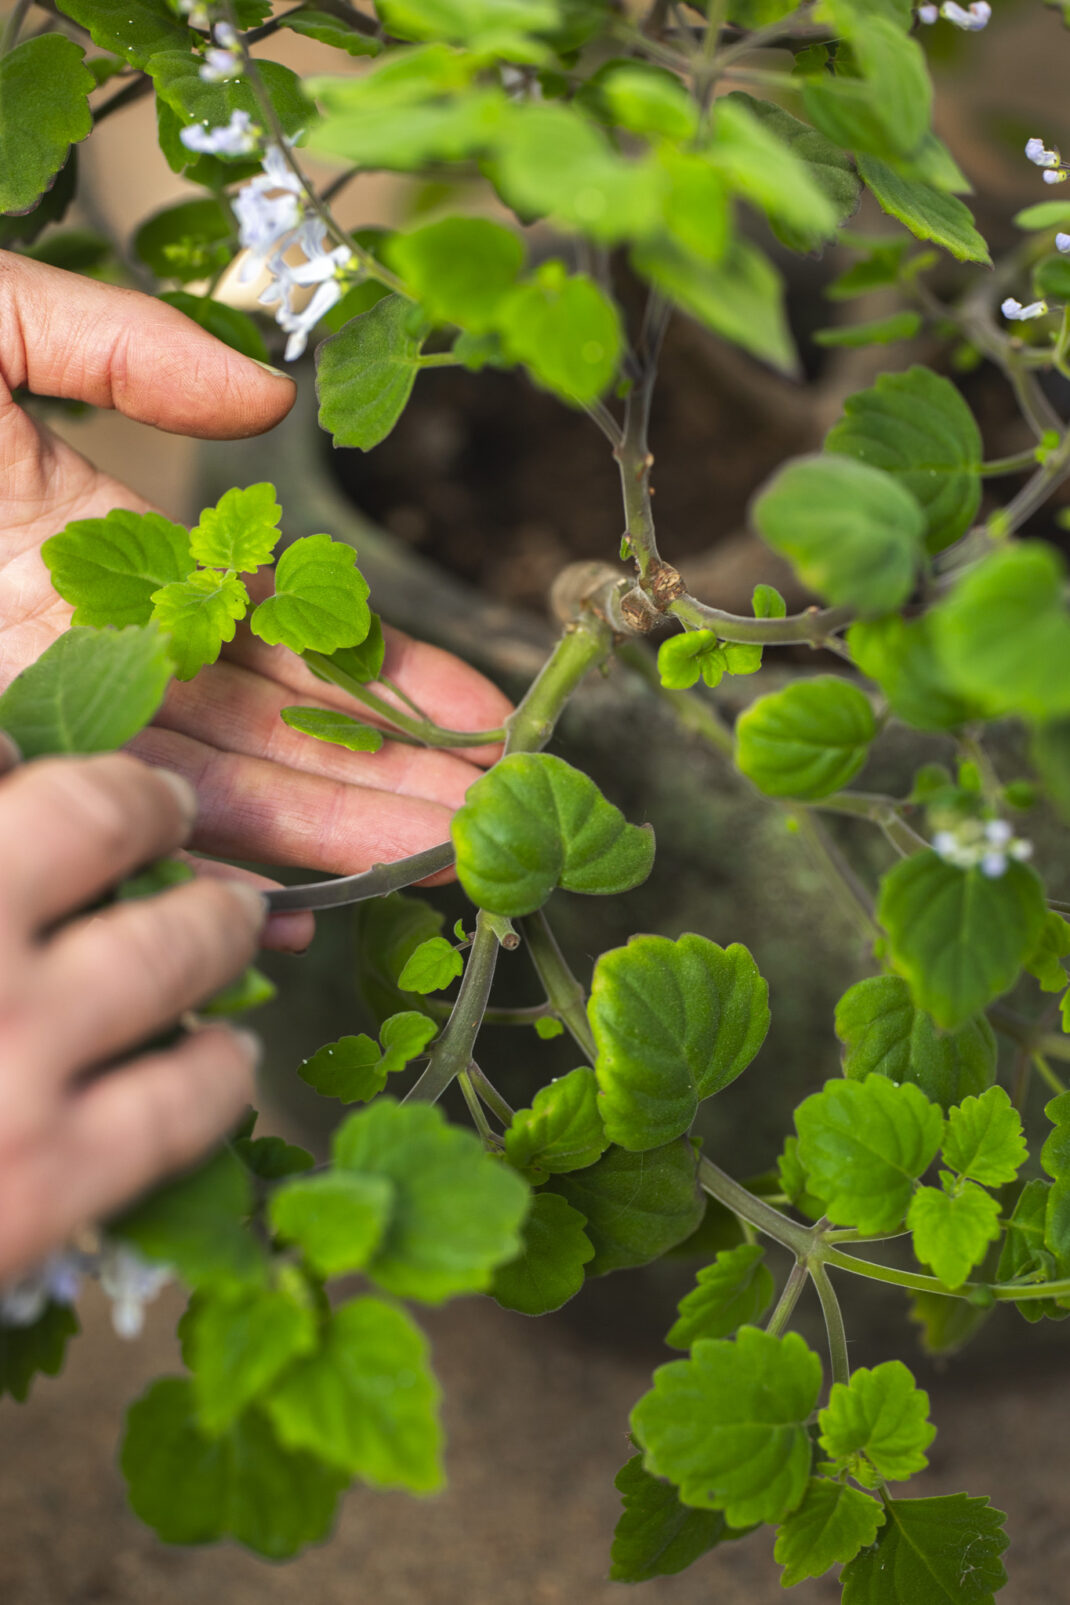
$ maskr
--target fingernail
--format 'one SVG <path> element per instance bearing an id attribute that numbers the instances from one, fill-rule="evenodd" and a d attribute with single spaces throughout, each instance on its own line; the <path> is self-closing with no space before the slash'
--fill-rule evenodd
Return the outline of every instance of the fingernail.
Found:
<path id="1" fill-rule="evenodd" d="M 164 768 L 158 768 L 156 772 L 158 776 L 171 790 L 178 804 L 187 828 L 191 828 L 196 820 L 199 805 L 196 791 L 186 778 L 175 772 Z"/>
<path id="2" fill-rule="evenodd" d="M 0 729 L 0 773 L 17 766 L 22 760 L 22 755 L 17 743 L 5 732 Z"/>
<path id="3" fill-rule="evenodd" d="M 245 1028 L 231 1028 L 235 1040 L 239 1045 L 253 1068 L 258 1067 L 263 1057 L 263 1046 L 262 1039 L 255 1033 Z"/>
<path id="4" fill-rule="evenodd" d="M 286 379 L 291 383 L 296 383 L 292 375 L 267 363 L 254 358 L 250 358 L 256 365 L 271 376 Z"/>

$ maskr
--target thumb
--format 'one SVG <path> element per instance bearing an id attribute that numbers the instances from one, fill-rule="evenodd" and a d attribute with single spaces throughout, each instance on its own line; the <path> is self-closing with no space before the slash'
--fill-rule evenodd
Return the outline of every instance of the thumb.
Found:
<path id="1" fill-rule="evenodd" d="M 175 433 L 206 438 L 240 438 L 271 429 L 291 408 L 296 392 L 293 381 L 232 350 L 174 308 L 137 292 L 111 286 L 0 250 L 0 378 L 10 391 L 23 387 L 39 395 L 80 400 Z"/>

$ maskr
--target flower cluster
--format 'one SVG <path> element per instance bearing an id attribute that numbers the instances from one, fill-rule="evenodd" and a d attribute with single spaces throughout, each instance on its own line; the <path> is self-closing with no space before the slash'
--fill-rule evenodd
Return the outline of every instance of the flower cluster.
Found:
<path id="1" fill-rule="evenodd" d="M 112 1300 L 112 1323 L 117 1335 L 129 1339 L 139 1336 L 144 1324 L 144 1309 L 174 1277 L 169 1267 L 148 1261 L 126 1243 L 106 1240 L 95 1254 L 72 1249 L 52 1255 L 17 1281 L 0 1286 L 0 1327 L 26 1327 L 34 1324 L 44 1313 L 49 1304 L 74 1305 L 84 1277 L 97 1277 L 105 1294 Z"/>
<path id="2" fill-rule="evenodd" d="M 1016 837 L 1010 824 L 1000 818 L 984 821 L 973 819 L 960 824 L 953 830 L 945 829 L 937 831 L 931 845 L 941 859 L 961 869 L 979 867 L 985 876 L 995 879 L 1004 874 L 1011 860 L 1023 862 L 1032 857 L 1032 843 L 1023 838 Z"/>
<path id="3" fill-rule="evenodd" d="M 1039 137 L 1032 137 L 1026 142 L 1025 153 L 1028 160 L 1043 170 L 1043 178 L 1045 183 L 1052 185 L 1064 182 L 1070 175 L 1057 148 L 1047 148 Z"/>
<path id="4" fill-rule="evenodd" d="M 974 0 L 971 4 L 964 6 L 953 0 L 944 0 L 943 5 L 925 4 L 918 7 L 918 20 L 925 24 L 934 24 L 940 16 L 964 31 L 978 31 L 984 28 L 991 18 L 991 6 L 987 0 Z"/>

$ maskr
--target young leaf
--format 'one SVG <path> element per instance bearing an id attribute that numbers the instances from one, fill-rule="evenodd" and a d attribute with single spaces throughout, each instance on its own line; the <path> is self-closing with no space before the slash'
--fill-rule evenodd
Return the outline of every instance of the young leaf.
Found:
<path id="1" fill-rule="evenodd" d="M 353 646 L 339 649 L 330 654 L 304 653 L 303 657 L 311 670 L 318 678 L 345 686 L 348 681 L 360 685 L 377 681 L 381 672 L 385 656 L 385 644 L 380 617 L 372 611 L 369 632 L 363 641 Z"/>
<path id="2" fill-rule="evenodd" d="M 558 1309 L 579 1292 L 584 1282 L 584 1266 L 594 1258 L 594 1249 L 584 1229 L 584 1217 L 556 1193 L 543 1191 L 534 1195 L 531 1209 L 523 1225 L 520 1255 L 497 1268 L 489 1290 L 498 1303 L 509 1309 L 531 1316 L 541 1315 Z"/>
<path id="3" fill-rule="evenodd" d="M 554 755 L 516 753 L 504 758 L 468 789 L 465 802 L 451 822 L 458 876 L 466 893 L 478 906 L 512 919 L 540 908 L 557 885 L 576 892 L 608 894 L 626 891 L 645 880 L 653 864 L 654 842 L 650 828 L 628 825 L 620 811 L 606 800 L 590 778 Z"/>
<path id="4" fill-rule="evenodd" d="M 283 552 L 276 565 L 275 592 L 255 609 L 250 622 L 253 633 L 269 644 L 283 644 L 298 652 L 310 649 L 325 654 L 363 641 L 371 624 L 367 603 L 369 587 L 356 565 L 354 548 L 323 533 L 297 539 Z"/>
<path id="5" fill-rule="evenodd" d="M 309 707 L 292 706 L 281 709 L 281 717 L 289 727 L 322 741 L 341 746 L 353 752 L 378 752 L 383 745 L 384 737 L 381 731 L 338 710 Z"/>
<path id="6" fill-rule="evenodd" d="M 272 562 L 275 547 L 280 537 L 279 525 L 282 515 L 273 484 L 265 482 L 226 491 L 215 507 L 204 509 L 196 526 L 190 531 L 189 544 L 193 557 L 205 566 L 251 573 L 261 566 Z"/>
<path id="7" fill-rule="evenodd" d="M 1037 942 L 1024 966 L 1030 974 L 1036 977 L 1044 992 L 1062 992 L 1068 984 L 1067 971 L 1062 961 L 1070 952 L 1070 924 L 1060 915 L 1054 911 L 1049 911 Z"/>
<path id="8" fill-rule="evenodd" d="M 682 1504 L 672 1484 L 653 1477 L 644 1469 L 641 1453 L 628 1461 L 616 1476 L 615 1485 L 622 1495 L 623 1509 L 614 1534 L 610 1580 L 622 1582 L 639 1582 L 682 1572 L 716 1545 L 742 1536 L 751 1529 L 730 1529 L 721 1512 L 692 1509 Z"/>
<path id="9" fill-rule="evenodd" d="M 873 1496 L 839 1482 L 813 1477 L 809 1482 L 803 1501 L 779 1527 L 774 1550 L 774 1560 L 785 1568 L 780 1581 L 785 1589 L 812 1577 L 819 1577 L 834 1565 L 852 1560 L 861 1550 L 872 1544 L 885 1518 L 881 1504 Z"/>
<path id="10" fill-rule="evenodd" d="M 928 130 L 931 115 L 932 87 L 920 42 L 906 36 L 896 21 L 872 12 L 876 9 L 838 0 L 831 8 L 837 30 L 849 38 L 856 77 L 840 71 L 833 77 L 825 72 L 804 78 L 803 101 L 808 117 L 837 145 L 896 158 L 913 156 Z"/>
<path id="11" fill-rule="evenodd" d="M 950 1111 L 943 1147 L 943 1161 L 955 1171 L 985 1186 L 996 1187 L 1014 1181 L 1028 1154 L 1020 1116 L 1003 1087 L 993 1086 L 979 1096 L 968 1097 Z"/>
<path id="12" fill-rule="evenodd" d="M 716 265 L 697 257 L 668 240 L 650 240 L 634 247 L 630 257 L 637 272 L 700 324 L 785 373 L 794 374 L 798 371 L 798 358 L 784 308 L 783 278 L 765 254 L 745 240 L 736 239 Z"/>
<path id="13" fill-rule="evenodd" d="M 971 1269 L 983 1259 L 989 1244 L 1000 1236 L 1000 1209 L 998 1200 L 972 1182 L 966 1182 L 951 1193 L 929 1186 L 919 1187 L 913 1198 L 905 1220 L 913 1236 L 914 1251 L 918 1259 L 931 1267 L 935 1275 L 949 1288 L 958 1288 L 966 1279 Z"/>
<path id="14" fill-rule="evenodd" d="M 108 1225 L 110 1233 L 131 1243 L 147 1259 L 173 1267 L 191 1287 L 231 1288 L 261 1283 L 265 1266 L 261 1249 L 244 1223 L 252 1208 L 253 1194 L 248 1172 L 235 1155 L 224 1149 L 190 1172 L 161 1186 Z"/>
<path id="15" fill-rule="evenodd" d="M 281 1286 L 277 1289 L 260 1288 L 215 1296 L 200 1296 L 191 1303 L 185 1327 L 199 1429 L 208 1437 L 217 1437 L 230 1429 L 248 1406 L 268 1389 L 279 1374 L 293 1359 L 316 1348 L 317 1322 L 303 1287 L 292 1291 Z"/>
<path id="16" fill-rule="evenodd" d="M 883 1075 L 895 1082 L 912 1082 L 932 1101 L 946 1110 L 991 1086 L 996 1074 L 996 1043 L 992 1027 L 982 1014 L 953 1032 L 939 1032 L 928 1014 L 915 1007 L 906 981 L 897 976 L 883 975 L 865 979 L 849 989 L 836 1006 L 835 1031 L 846 1050 L 843 1063 L 844 1075 L 853 1080 L 864 1080 L 871 1072 Z"/>
<path id="17" fill-rule="evenodd" d="M 537 1092 L 530 1108 L 516 1111 L 504 1136 L 505 1156 L 509 1163 L 526 1174 L 536 1185 L 551 1174 L 560 1174 L 588 1168 L 600 1158 L 608 1143 L 599 1107 L 597 1082 L 593 1070 L 581 1067 L 560 1078 L 556 1078 Z"/>
<path id="18" fill-rule="evenodd" d="M 658 670 L 662 685 L 672 689 L 687 689 L 694 685 L 701 676 L 706 685 L 712 688 L 717 686 L 728 668 L 728 658 L 713 630 L 701 629 L 668 636 L 658 648 Z"/>
<path id="19" fill-rule="evenodd" d="M 362 1033 L 354 1036 L 347 1036 L 320 1048 L 301 1064 L 298 1073 L 302 1080 L 326 1097 L 335 1097 L 346 1103 L 371 1101 L 385 1086 L 387 1077 L 379 1047 L 371 1037 Z"/>
<path id="20" fill-rule="evenodd" d="M 72 145 L 85 139 L 92 132 L 93 120 L 88 98 L 96 83 L 85 65 L 83 48 L 60 34 L 44 34 L 23 41 L 0 58 L 0 146 L 5 154 L 0 177 L 0 213 L 28 213 L 51 186 L 67 160 Z"/>
<path id="21" fill-rule="evenodd" d="M 768 989 L 747 949 L 736 943 L 725 949 L 703 937 L 688 933 L 675 942 L 660 936 L 633 936 L 625 947 L 602 953 L 595 966 L 588 1012 L 597 1051 L 596 1067 L 602 1116 L 609 1139 L 630 1150 L 642 1151 L 661 1146 L 689 1129 L 701 1101 L 723 1089 L 748 1066 L 763 1042 L 769 1026 Z"/>
<path id="22" fill-rule="evenodd" d="M 885 614 L 899 606 L 911 593 L 927 527 L 924 511 L 906 485 L 881 469 L 848 457 L 826 454 L 797 458 L 781 468 L 752 505 L 752 520 L 767 543 L 791 562 L 803 583 L 834 605 L 851 607 L 863 615 Z"/>
<path id="23" fill-rule="evenodd" d="M 1039 935 L 1046 912 L 1044 891 L 1035 873 L 1025 865 L 1013 861 L 999 878 L 987 878 L 978 866 L 965 871 L 943 861 L 934 851 L 923 851 L 899 862 L 882 881 L 877 916 L 888 936 L 893 967 L 907 979 L 916 1005 L 927 1010 L 939 1025 L 953 1031 L 1012 986 Z"/>
<path id="24" fill-rule="evenodd" d="M 857 157 L 858 172 L 884 211 L 898 219 L 919 239 L 932 241 L 945 249 L 958 260 L 991 265 L 991 257 L 984 239 L 976 229 L 970 209 L 957 197 L 920 180 L 906 177 L 875 156 L 859 153 Z"/>
<path id="25" fill-rule="evenodd" d="M 863 766 L 878 729 L 869 700 L 856 686 L 837 676 L 820 676 L 794 681 L 781 690 L 756 699 L 737 719 L 735 758 L 740 771 L 767 795 L 814 799 L 827 796 L 845 787 Z"/>
<path id="26" fill-rule="evenodd" d="M 407 405 L 418 370 L 423 336 L 412 332 L 414 305 L 396 294 L 382 299 L 320 345 L 316 354 L 317 386 L 320 426 L 334 438 L 334 444 L 369 451 L 389 435 Z"/>
<path id="27" fill-rule="evenodd" d="M 385 252 L 389 264 L 400 274 L 433 323 L 453 324 L 478 335 L 494 328 L 500 303 L 513 287 L 524 264 L 525 245 L 515 232 L 487 219 L 454 216 L 390 238 Z"/>
<path id="28" fill-rule="evenodd" d="M 380 1039 L 383 1050 L 383 1064 L 389 1074 L 406 1067 L 409 1062 L 420 1056 L 436 1033 L 435 1023 L 419 1010 L 408 1010 L 394 1014 L 385 1020 L 380 1029 Z"/>
<path id="29" fill-rule="evenodd" d="M 69 629 L 0 694 L 0 725 L 16 742 L 25 758 L 62 753 L 93 753 L 117 749 L 133 738 L 157 713 L 171 677 L 171 664 L 164 637 L 153 625 L 122 630 Z"/>
<path id="30" fill-rule="evenodd" d="M 359 989 L 370 1010 L 378 1018 L 383 1018 L 400 1008 L 423 1011 L 425 1007 L 419 995 L 402 993 L 396 982 L 407 959 L 421 942 L 442 931 L 445 921 L 443 915 L 420 898 L 396 892 L 385 898 L 370 900 L 357 907 L 357 950 L 356 959 Z"/>
<path id="31" fill-rule="evenodd" d="M 166 207 L 152 215 L 137 229 L 132 242 L 134 252 L 157 278 L 177 280 L 183 283 L 210 277 L 226 268 L 233 254 L 234 224 L 227 208 L 212 195 Z"/>
<path id="32" fill-rule="evenodd" d="M 41 552 L 58 594 L 74 606 L 73 623 L 78 626 L 139 625 L 148 623 L 153 614 L 152 594 L 171 582 L 184 580 L 194 567 L 187 530 L 154 512 L 139 514 L 118 508 L 103 517 L 76 521 L 44 543 Z"/>
<path id="33" fill-rule="evenodd" d="M 639 1154 L 611 1146 L 593 1166 L 551 1178 L 547 1188 L 559 1194 L 587 1219 L 586 1232 L 596 1252 L 586 1271 L 590 1277 L 649 1263 L 695 1232 L 705 1213 L 704 1199 L 697 1186 L 697 1154 L 690 1143 L 683 1138 L 665 1147 Z"/>
<path id="34" fill-rule="evenodd" d="M 581 406 L 597 400 L 609 386 L 616 373 L 622 349 L 622 335 L 617 307 L 591 279 L 581 274 L 568 276 L 559 262 L 544 263 L 533 279 L 514 290 L 496 309 L 494 320 L 507 360 L 524 364 L 537 382 L 571 404 Z"/>
<path id="35" fill-rule="evenodd" d="M 927 1393 L 917 1388 L 910 1370 L 900 1361 L 892 1360 L 871 1368 L 859 1367 L 852 1373 L 849 1384 L 833 1382 L 827 1406 L 819 1413 L 820 1443 L 827 1455 L 851 1469 L 856 1456 L 864 1455 L 880 1477 L 893 1481 L 905 1481 L 928 1465 L 925 1453 L 937 1433 L 929 1421 L 929 1399 Z"/>
<path id="36" fill-rule="evenodd" d="M 310 1454 L 288 1452 L 280 1444 L 265 1417 L 253 1408 L 221 1438 L 205 1437 L 198 1424 L 192 1381 L 170 1376 L 154 1383 L 129 1410 L 121 1454 L 121 1464 L 133 1510 L 166 1543 L 204 1544 L 229 1536 L 269 1559 L 285 1559 L 328 1536 L 338 1499 L 349 1478 Z"/>
<path id="37" fill-rule="evenodd" d="M 755 1522 L 779 1522 L 802 1501 L 808 1482 L 813 1451 L 806 1424 L 822 1386 L 822 1363 L 796 1332 L 779 1338 L 745 1325 L 733 1341 L 698 1339 L 689 1359 L 670 1362 L 654 1371 L 653 1387 L 632 1410 L 631 1426 L 644 1451 L 646 1470 L 672 1480 L 685 1504 L 722 1511 L 730 1525 L 738 1527 Z"/>
<path id="38" fill-rule="evenodd" d="M 204 667 L 216 661 L 223 645 L 233 640 L 237 621 L 244 617 L 249 603 L 249 594 L 237 576 L 201 568 L 184 580 L 172 582 L 153 593 L 153 620 L 166 634 L 177 679 L 190 680 Z"/>
<path id="39" fill-rule="evenodd" d="M 772 1301 L 774 1290 L 773 1280 L 764 1262 L 764 1252 L 758 1244 L 743 1244 L 738 1247 L 718 1253 L 714 1262 L 699 1271 L 694 1288 L 684 1296 L 678 1307 L 678 1318 L 665 1338 L 666 1343 L 674 1348 L 689 1349 L 698 1338 L 725 1338 L 731 1336 L 740 1325 L 755 1325 Z"/>
<path id="40" fill-rule="evenodd" d="M 941 551 L 966 532 L 974 520 L 980 503 L 981 435 L 972 414 L 955 385 L 926 367 L 914 366 L 905 373 L 881 374 L 873 387 L 847 398 L 842 418 L 825 438 L 825 451 L 846 455 L 888 472 L 909 490 L 923 509 L 927 522 L 926 546 L 931 553 Z"/>
<path id="41" fill-rule="evenodd" d="M 50 1301 L 36 1321 L 22 1327 L 0 1323 L 0 1399 L 6 1393 L 22 1404 L 29 1395 L 34 1377 L 39 1374 L 55 1376 L 62 1370 L 68 1341 L 81 1330 L 75 1310 L 66 1305 Z"/>
<path id="42" fill-rule="evenodd" d="M 400 989 L 425 995 L 449 986 L 452 981 L 463 973 L 464 961 L 461 953 L 445 937 L 435 936 L 420 944 L 407 960 L 398 979 Z"/>
<path id="43" fill-rule="evenodd" d="M 880 685 L 896 718 L 916 728 L 926 730 L 949 730 L 986 715 L 986 703 L 964 696 L 947 668 L 939 649 L 937 616 L 932 610 L 909 620 L 898 614 L 854 623 L 847 633 L 847 643 L 857 667 Z"/>
<path id="44" fill-rule="evenodd" d="M 268 1212 L 272 1228 L 283 1240 L 297 1244 L 315 1272 L 327 1278 L 362 1269 L 380 1244 L 393 1206 L 395 1188 L 386 1178 L 329 1171 L 323 1174 L 289 1181 L 272 1194 Z"/>
<path id="45" fill-rule="evenodd" d="M 879 1075 L 869 1075 L 865 1081 L 833 1081 L 803 1101 L 795 1113 L 799 1157 L 815 1193 L 826 1201 L 827 1215 L 838 1224 L 856 1227 L 869 1236 L 893 1231 L 901 1224 L 913 1193 L 915 1180 L 928 1168 L 940 1145 L 944 1124 L 939 1109 L 909 1082 L 899 1085 Z"/>
<path id="46" fill-rule="evenodd" d="M 278 1181 L 294 1174 L 315 1168 L 315 1159 L 307 1150 L 274 1135 L 256 1138 L 243 1137 L 232 1140 L 233 1151 L 254 1176 L 266 1181 Z"/>
<path id="47" fill-rule="evenodd" d="M 474 1134 L 448 1124 L 438 1107 L 422 1103 L 399 1105 L 389 1098 L 351 1115 L 335 1133 L 332 1146 L 335 1163 L 342 1170 L 389 1179 L 396 1187 L 395 1204 L 385 1236 L 365 1270 L 370 1279 L 391 1294 L 437 1304 L 458 1293 L 486 1291 L 497 1266 L 515 1257 L 520 1246 L 519 1231 L 530 1202 L 530 1191 L 515 1172 L 487 1155 Z"/>
<path id="48" fill-rule="evenodd" d="M 925 1499 L 889 1500 L 885 1508 L 886 1520 L 874 1546 L 861 1552 L 842 1572 L 843 1605 L 940 1605 L 993 1605 L 994 1594 L 1006 1583 L 1006 1573 L 999 1559 L 1008 1541 L 1002 1529 L 1003 1513 L 990 1507 L 987 1499 L 958 1494 Z"/>
<path id="49" fill-rule="evenodd" d="M 290 1449 L 305 1452 L 378 1488 L 402 1487 L 413 1493 L 431 1493 L 442 1487 L 442 1433 L 439 1417 L 440 1390 L 430 1367 L 427 1339 L 405 1312 L 374 1297 L 360 1297 L 333 1311 L 326 1325 L 320 1349 L 292 1366 L 265 1402 L 279 1440 Z"/>

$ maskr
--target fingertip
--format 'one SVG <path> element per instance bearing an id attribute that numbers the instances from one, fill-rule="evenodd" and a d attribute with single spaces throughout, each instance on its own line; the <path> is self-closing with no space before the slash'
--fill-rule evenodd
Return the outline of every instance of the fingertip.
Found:
<path id="1" fill-rule="evenodd" d="M 315 921 L 312 914 L 302 911 L 289 911 L 271 915 L 264 929 L 261 943 L 265 948 L 294 956 L 302 955 L 309 949 L 315 934 Z"/>

